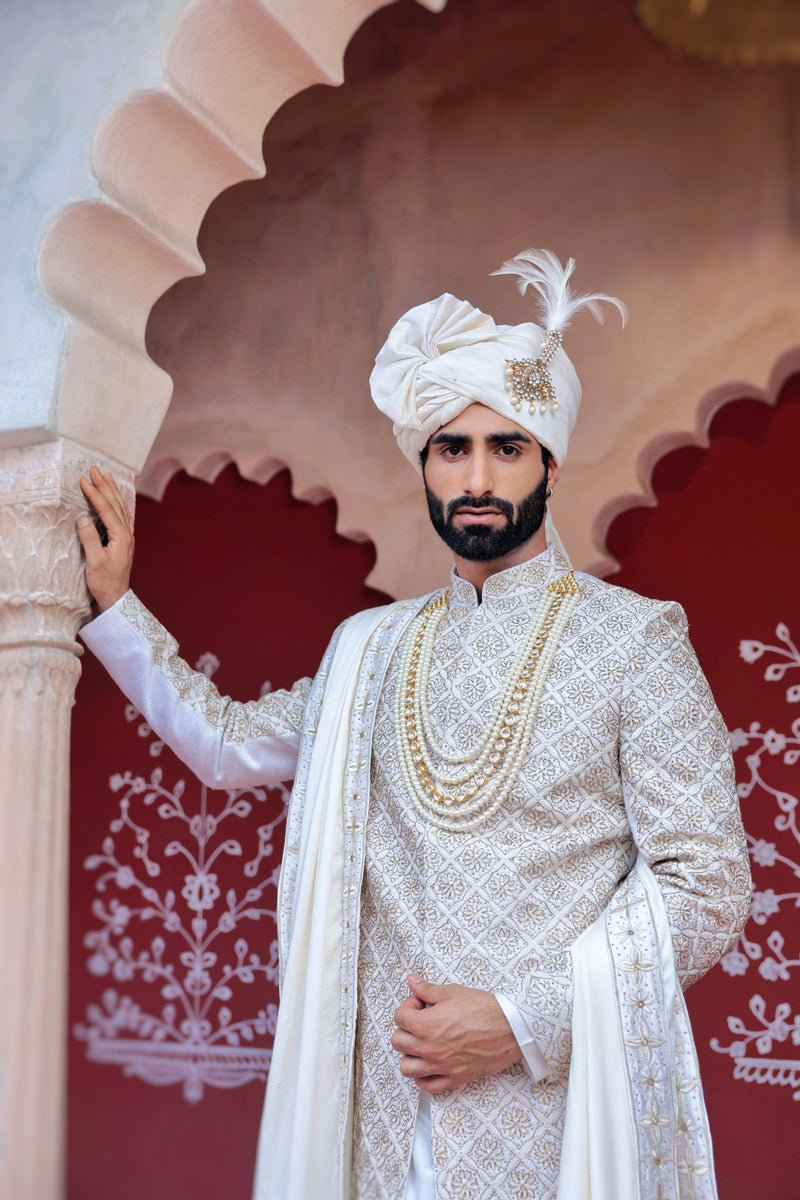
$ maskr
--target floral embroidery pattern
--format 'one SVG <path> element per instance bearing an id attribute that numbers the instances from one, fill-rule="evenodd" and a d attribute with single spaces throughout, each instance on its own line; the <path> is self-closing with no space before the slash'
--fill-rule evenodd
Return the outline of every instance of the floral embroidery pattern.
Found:
<path id="1" fill-rule="evenodd" d="M 731 745 L 744 767 L 737 790 L 741 801 L 753 796 L 773 801 L 777 809 L 773 824 L 778 836 L 774 841 L 748 835 L 748 846 L 755 877 L 748 924 L 737 945 L 722 958 L 721 967 L 731 976 L 746 976 L 753 968 L 766 984 L 788 983 L 800 963 L 800 946 L 787 952 L 786 938 L 773 919 L 780 919 L 788 910 L 800 907 L 800 830 L 797 823 L 798 797 L 779 784 L 783 767 L 794 767 L 800 760 L 800 716 L 796 716 L 785 733 L 771 728 L 763 730 L 760 722 L 752 722 L 747 730 L 738 728 L 731 731 Z M 771 1006 L 760 992 L 749 997 L 749 1018 L 729 1015 L 726 1022 L 734 1040 L 724 1046 L 718 1037 L 711 1040 L 711 1048 L 734 1059 L 734 1078 L 754 1082 L 777 1084 L 794 1088 L 794 1099 L 800 1099 L 800 1055 L 789 1056 L 791 1047 L 800 1046 L 800 1011 L 794 1013 L 790 1002 L 777 998 Z M 800 653 L 785 623 L 777 624 L 775 645 L 747 639 L 740 642 L 739 655 L 749 665 L 765 659 L 764 679 L 769 683 L 783 682 L 789 673 L 800 670 Z M 800 704 L 800 683 L 790 683 L 785 694 L 788 705 Z"/>

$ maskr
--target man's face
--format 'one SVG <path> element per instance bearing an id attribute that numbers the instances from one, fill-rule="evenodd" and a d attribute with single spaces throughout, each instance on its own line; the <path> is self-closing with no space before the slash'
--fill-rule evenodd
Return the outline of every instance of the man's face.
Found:
<path id="1" fill-rule="evenodd" d="M 435 530 L 457 556 L 477 563 L 504 558 L 533 538 L 544 520 L 547 488 L 558 473 L 553 463 L 548 474 L 543 465 L 540 442 L 520 426 L 476 402 L 430 438 L 424 473 L 429 511 Z"/>

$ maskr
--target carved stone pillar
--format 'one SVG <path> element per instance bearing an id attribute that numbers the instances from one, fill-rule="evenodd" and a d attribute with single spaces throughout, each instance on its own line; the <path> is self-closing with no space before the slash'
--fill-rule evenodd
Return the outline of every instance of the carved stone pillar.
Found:
<path id="1" fill-rule="evenodd" d="M 0 880 L 0 1196 L 7 1200 L 58 1200 L 64 1193 L 68 805 L 70 712 L 80 668 L 76 632 L 90 611 L 75 520 L 87 507 L 77 482 L 92 462 L 116 472 L 132 495 L 131 475 L 75 443 L 61 440 L 0 452 Z"/>

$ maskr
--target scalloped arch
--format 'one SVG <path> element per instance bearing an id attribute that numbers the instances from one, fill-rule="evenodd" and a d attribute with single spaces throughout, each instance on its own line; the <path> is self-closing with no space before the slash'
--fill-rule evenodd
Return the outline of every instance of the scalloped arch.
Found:
<path id="1" fill-rule="evenodd" d="M 341 84 L 343 52 L 360 23 L 390 0 L 195 0 L 178 22 L 165 53 L 163 90 L 138 94 L 112 112 L 97 132 L 93 167 L 105 199 L 72 204 L 57 217 L 44 237 L 38 265 L 42 290 L 69 315 L 69 344 L 59 383 L 57 415 L 58 433 L 106 454 L 138 473 L 145 461 L 171 399 L 172 379 L 147 356 L 144 338 L 147 319 L 155 301 L 177 280 L 205 270 L 196 242 L 200 224 L 213 199 L 228 186 L 265 174 L 261 145 L 265 126 L 285 100 L 314 83 Z M 447 0 L 417 0 L 424 7 L 439 12 Z"/>
<path id="2" fill-rule="evenodd" d="M 619 564 L 606 549 L 606 540 L 614 520 L 625 511 L 641 506 L 655 507 L 659 501 L 652 486 L 652 477 L 658 463 L 672 451 L 687 446 L 708 447 L 710 443 L 709 430 L 715 416 L 724 407 L 746 398 L 753 399 L 774 407 L 784 386 L 790 377 L 800 372 L 800 347 L 780 356 L 770 373 L 767 387 L 763 389 L 746 383 L 731 381 L 712 387 L 698 400 L 696 427 L 691 431 L 669 431 L 651 438 L 641 449 L 637 463 L 637 472 L 642 485 L 638 492 L 620 494 L 607 501 L 594 517 L 593 532 L 597 545 L 603 548 L 604 555 L 587 568 L 601 577 L 618 569 Z"/>

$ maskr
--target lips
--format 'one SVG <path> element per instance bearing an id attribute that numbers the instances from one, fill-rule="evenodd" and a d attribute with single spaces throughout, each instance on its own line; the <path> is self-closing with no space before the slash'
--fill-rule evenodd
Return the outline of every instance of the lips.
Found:
<path id="1" fill-rule="evenodd" d="M 476 510 L 462 508 L 457 510 L 457 515 L 471 524 L 488 524 L 501 515 L 500 510 L 483 508 Z"/>

